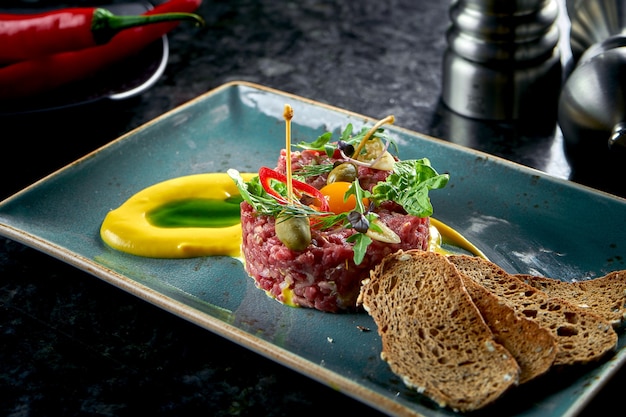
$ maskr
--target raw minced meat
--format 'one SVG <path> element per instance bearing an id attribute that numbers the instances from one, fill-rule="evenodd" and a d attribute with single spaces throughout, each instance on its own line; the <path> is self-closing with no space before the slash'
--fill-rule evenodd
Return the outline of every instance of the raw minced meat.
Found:
<path id="1" fill-rule="evenodd" d="M 361 281 L 369 276 L 369 271 L 381 261 L 383 257 L 400 249 L 427 249 L 429 234 L 429 217 L 421 218 L 407 214 L 401 206 L 392 202 L 385 202 L 373 211 L 379 215 L 379 219 L 400 237 L 401 242 L 396 244 L 385 243 L 375 240 L 369 245 L 363 261 L 357 266 L 354 261 L 353 244 L 345 240 L 356 230 L 339 227 L 321 231 L 314 228 L 310 231 L 312 236 L 310 245 L 304 251 L 295 251 L 286 247 L 276 236 L 273 217 L 259 214 L 244 201 L 241 205 L 242 249 L 247 273 L 254 279 L 257 286 L 265 291 L 268 295 L 285 304 L 307 307 L 329 312 L 355 311 Z M 335 160 L 320 152 L 303 151 L 292 153 L 292 169 L 296 172 L 303 165 L 331 163 Z M 384 180 L 389 172 L 359 166 L 358 178 L 362 188 L 369 190 L 377 183 Z M 306 182 L 320 189 L 326 182 L 326 175 L 307 178 Z M 285 173 L 285 154 L 284 149 L 279 158 L 277 171 Z"/>

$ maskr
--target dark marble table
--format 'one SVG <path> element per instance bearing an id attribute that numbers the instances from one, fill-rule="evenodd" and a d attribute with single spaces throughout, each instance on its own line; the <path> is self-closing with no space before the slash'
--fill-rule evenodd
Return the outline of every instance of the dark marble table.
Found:
<path id="1" fill-rule="evenodd" d="M 106 101 L 54 111 L 0 117 L 0 200 L 74 160 L 171 109 L 215 87 L 232 80 L 251 81 L 376 118 L 394 113 L 397 125 L 497 155 L 542 170 L 557 177 L 575 180 L 623 196 L 626 192 L 617 181 L 607 183 L 605 175 L 580 174 L 565 155 L 562 137 L 553 120 L 545 127 L 534 129 L 532 122 L 516 123 L 471 121 L 451 114 L 440 102 L 442 55 L 446 47 L 444 33 L 448 23 L 447 2 L 418 0 L 370 1 L 302 0 L 295 2 L 264 0 L 206 0 L 198 12 L 206 18 L 207 28 L 197 29 L 184 24 L 170 34 L 170 58 L 164 74 L 152 88 L 140 95 L 123 101 Z M 0 416 L 166 416 L 199 415 L 226 416 L 285 416 L 307 410 L 308 414 L 340 414 L 331 410 L 347 409 L 355 415 L 371 416 L 380 414 L 363 404 L 153 306 L 72 267 L 11 240 L 0 238 Z M 626 369 L 616 374 L 580 415 L 594 416 L 620 405 L 621 388 L 626 385 Z M 37 2 L 15 0 L 6 4 L 11 7 L 32 6 Z M 46 8 L 58 2 L 39 1 Z"/>

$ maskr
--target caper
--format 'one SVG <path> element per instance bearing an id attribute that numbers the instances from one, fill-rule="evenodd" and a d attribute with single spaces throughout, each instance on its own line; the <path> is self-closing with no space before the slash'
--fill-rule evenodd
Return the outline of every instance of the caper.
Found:
<path id="1" fill-rule="evenodd" d="M 358 172 L 357 167 L 353 163 L 347 162 L 343 162 L 332 169 L 327 178 L 327 185 L 336 182 L 347 182 L 351 183 L 357 178 Z"/>
<path id="2" fill-rule="evenodd" d="M 289 249 L 299 251 L 306 249 L 311 241 L 311 235 L 309 219 L 305 216 L 294 216 L 281 213 L 276 219 L 275 227 L 276 235 L 281 242 Z"/>

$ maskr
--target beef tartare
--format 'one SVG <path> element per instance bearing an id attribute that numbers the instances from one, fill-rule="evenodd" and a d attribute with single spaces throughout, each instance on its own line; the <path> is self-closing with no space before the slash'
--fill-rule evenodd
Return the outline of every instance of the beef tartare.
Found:
<path id="1" fill-rule="evenodd" d="M 310 143 L 300 143 L 298 151 L 281 150 L 276 168 L 261 167 L 258 177 L 246 183 L 235 170 L 228 171 L 238 185 L 244 200 L 241 204 L 242 248 L 247 273 L 254 279 L 257 286 L 279 302 L 293 306 L 307 307 L 329 312 L 354 311 L 361 283 L 384 257 L 401 249 L 428 249 L 429 216 L 433 213 L 427 191 L 445 186 L 449 176 L 436 173 L 427 159 L 401 161 L 388 151 L 390 139 L 380 125 L 394 120 L 390 117 L 353 135 L 349 124 L 338 141 L 332 141 L 329 132 Z"/>

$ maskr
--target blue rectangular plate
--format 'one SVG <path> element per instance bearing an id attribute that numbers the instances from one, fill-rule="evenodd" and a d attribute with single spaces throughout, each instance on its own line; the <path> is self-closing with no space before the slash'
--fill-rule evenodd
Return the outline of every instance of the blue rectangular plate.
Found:
<path id="1" fill-rule="evenodd" d="M 112 250 L 100 240 L 99 229 L 105 214 L 145 187 L 176 177 L 203 172 L 224 172 L 231 167 L 243 172 L 256 172 L 261 165 L 274 166 L 284 142 L 283 107 L 289 103 L 295 111 L 292 127 L 293 141 L 312 140 L 325 131 L 339 132 L 350 122 L 357 128 L 375 123 L 373 119 L 265 87 L 243 82 L 233 82 L 219 87 L 142 126 L 47 177 L 0 203 L 0 234 L 47 253 L 162 308 L 391 415 L 452 416 L 454 411 L 441 409 L 419 394 L 409 391 L 379 358 L 381 346 L 375 324 L 367 314 L 332 314 L 283 306 L 256 288 L 238 260 L 227 257 L 206 257 L 178 260 L 152 259 L 132 256 Z M 394 126 L 390 126 L 402 159 L 428 157 L 437 170 L 452 175 L 448 187 L 431 192 L 436 217 L 464 234 L 493 261 L 510 272 L 531 273 L 566 280 L 596 277 L 617 269 L 626 269 L 626 201 L 488 155 Z M 626 335 L 620 329 L 618 352 L 606 361 L 590 366 L 550 374 L 510 391 L 487 411 L 504 416 L 574 416 L 626 360 Z"/>

